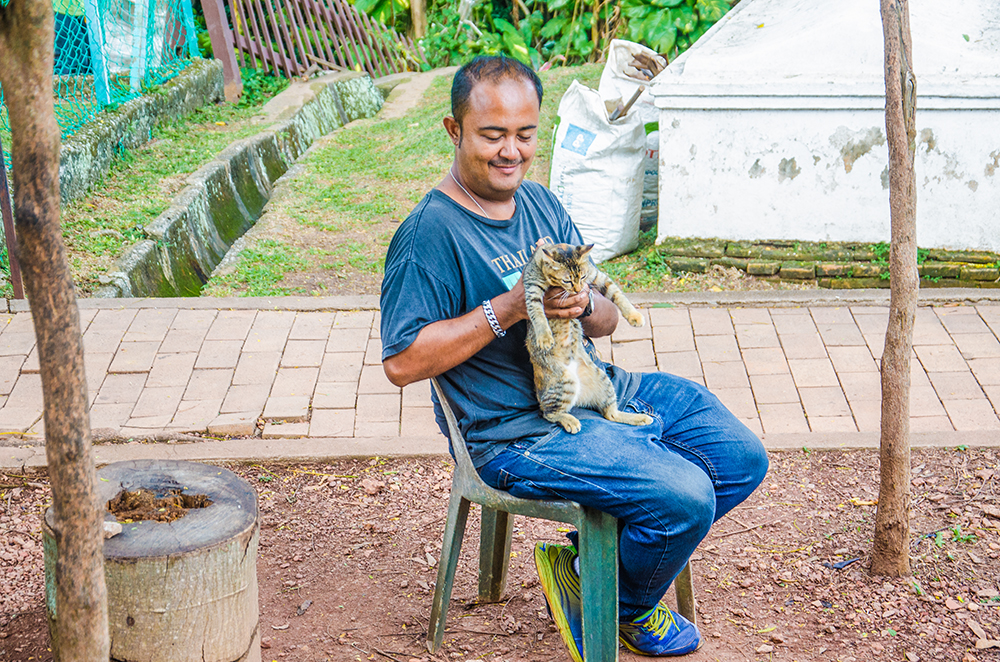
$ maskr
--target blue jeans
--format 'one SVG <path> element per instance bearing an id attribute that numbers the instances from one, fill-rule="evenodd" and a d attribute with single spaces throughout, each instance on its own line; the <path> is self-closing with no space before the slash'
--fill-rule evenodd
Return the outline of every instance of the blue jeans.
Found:
<path id="1" fill-rule="evenodd" d="M 599 419 L 581 419 L 583 429 L 574 436 L 558 428 L 548 435 L 516 441 L 479 470 L 484 482 L 521 498 L 572 500 L 608 513 L 619 519 L 619 590 L 621 619 L 633 619 L 656 605 L 714 522 L 748 497 L 763 480 L 769 464 L 761 441 L 701 385 L 666 373 L 643 373 L 639 389 L 623 410 L 650 414 L 655 422 L 640 428 Z"/>

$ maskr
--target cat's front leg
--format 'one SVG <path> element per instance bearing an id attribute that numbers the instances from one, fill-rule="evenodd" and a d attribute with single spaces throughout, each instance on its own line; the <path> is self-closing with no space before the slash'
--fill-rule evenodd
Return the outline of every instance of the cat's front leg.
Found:
<path id="1" fill-rule="evenodd" d="M 529 322 L 529 333 L 532 334 L 532 341 L 534 345 L 543 351 L 548 351 L 554 346 L 554 337 L 549 323 L 544 311 L 544 307 L 542 303 L 541 296 L 533 296 L 535 291 L 525 291 L 529 294 L 526 297 L 526 305 Z M 539 293 L 544 296 L 544 291 Z"/>

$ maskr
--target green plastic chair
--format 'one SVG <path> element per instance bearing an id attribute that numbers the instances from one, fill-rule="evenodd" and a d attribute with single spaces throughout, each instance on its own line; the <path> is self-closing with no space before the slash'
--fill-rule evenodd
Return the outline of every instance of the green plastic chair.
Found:
<path id="1" fill-rule="evenodd" d="M 437 394 L 447 421 L 456 462 L 426 644 L 431 653 L 437 652 L 443 642 L 447 609 L 451 595 L 470 505 L 476 503 L 482 505 L 478 602 L 499 602 L 505 590 L 511 545 L 513 514 L 573 524 L 579 532 L 579 551 L 583 615 L 583 658 L 585 662 L 610 662 L 618 659 L 618 520 L 607 513 L 566 500 L 536 500 L 522 499 L 484 484 L 475 469 L 449 403 L 435 378 L 431 383 Z M 679 612 L 695 623 L 695 603 L 689 563 L 675 581 Z"/>

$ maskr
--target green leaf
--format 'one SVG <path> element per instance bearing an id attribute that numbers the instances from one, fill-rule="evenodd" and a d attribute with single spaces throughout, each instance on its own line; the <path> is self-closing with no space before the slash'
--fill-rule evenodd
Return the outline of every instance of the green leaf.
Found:
<path id="1" fill-rule="evenodd" d="M 688 34 L 694 31 L 698 23 L 698 18 L 694 12 L 690 7 L 685 6 L 671 12 L 674 18 L 674 26 L 684 34 Z"/>
<path id="2" fill-rule="evenodd" d="M 650 0 L 651 4 L 657 7 L 666 8 L 674 8 L 679 6 L 683 4 L 684 0 Z"/>
<path id="3" fill-rule="evenodd" d="M 540 33 L 545 39 L 550 39 L 562 33 L 565 26 L 569 23 L 569 19 L 564 16 L 551 19 L 542 28 Z"/>
<path id="4" fill-rule="evenodd" d="M 570 5 L 570 0 L 548 0 L 547 7 L 550 13 L 554 13 Z"/>

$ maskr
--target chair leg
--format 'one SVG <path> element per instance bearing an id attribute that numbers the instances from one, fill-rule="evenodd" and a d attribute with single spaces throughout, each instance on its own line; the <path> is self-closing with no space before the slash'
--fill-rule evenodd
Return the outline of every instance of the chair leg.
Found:
<path id="1" fill-rule="evenodd" d="M 618 535 L 617 520 L 612 516 L 597 510 L 584 507 L 584 520 L 579 528 L 579 544 L 584 643 L 583 652 L 584 662 L 613 662 L 618 660 Z"/>
<path id="2" fill-rule="evenodd" d="M 694 624 L 697 625 L 696 614 L 696 602 L 693 585 L 691 566 L 689 561 L 675 579 L 674 586 L 677 599 L 678 612 Z"/>
<path id="3" fill-rule="evenodd" d="M 470 502 L 461 496 L 459 491 L 452 491 L 442 545 L 442 549 L 429 623 L 426 644 L 429 651 L 433 653 L 439 649 L 443 641 L 447 609 L 452 591 L 455 573 L 459 557 L 469 510 Z"/>
<path id="4" fill-rule="evenodd" d="M 484 603 L 500 602 L 505 590 L 510 555 L 513 517 L 508 513 L 483 506 L 481 520 L 479 585 L 478 602 Z"/>

